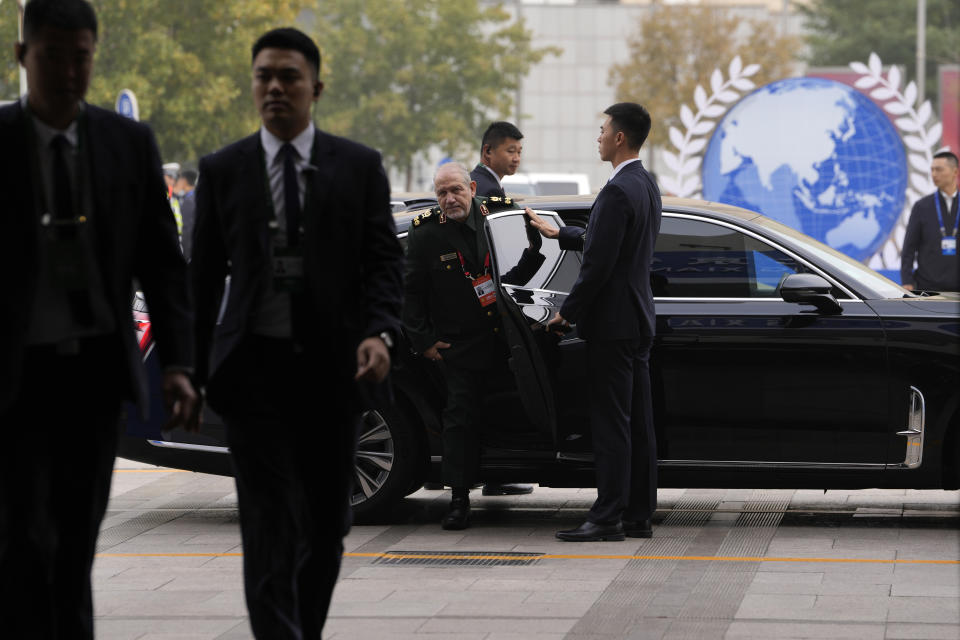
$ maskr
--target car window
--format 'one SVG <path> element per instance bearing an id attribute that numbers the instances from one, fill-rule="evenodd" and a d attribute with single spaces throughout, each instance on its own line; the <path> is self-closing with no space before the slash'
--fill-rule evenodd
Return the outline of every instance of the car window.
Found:
<path id="1" fill-rule="evenodd" d="M 664 216 L 662 220 L 651 271 L 651 279 L 655 297 L 737 298 L 779 298 L 778 286 L 788 274 L 809 272 L 808 268 L 783 252 L 751 236 L 726 226 L 705 221 Z"/>
<path id="2" fill-rule="evenodd" d="M 521 260 L 524 250 L 530 245 L 525 225 L 525 214 L 520 210 L 516 212 L 504 212 L 490 217 L 487 221 L 493 243 L 493 252 L 501 279 L 514 268 L 520 266 L 513 274 L 523 273 L 523 282 L 515 280 L 509 284 L 526 288 L 568 292 L 579 275 L 580 259 L 577 252 L 561 250 L 556 239 L 541 238 L 540 246 L 537 250 L 544 258 L 542 265 L 531 277 L 523 268 L 524 264 Z M 540 216 L 558 227 L 563 226 L 563 222 L 555 212 L 537 211 Z"/>

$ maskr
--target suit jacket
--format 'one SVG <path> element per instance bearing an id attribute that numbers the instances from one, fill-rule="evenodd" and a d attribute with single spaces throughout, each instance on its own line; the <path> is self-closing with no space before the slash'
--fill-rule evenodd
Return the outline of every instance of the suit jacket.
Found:
<path id="1" fill-rule="evenodd" d="M 402 250 L 397 238 L 389 201 L 389 185 L 378 153 L 360 144 L 316 130 L 313 157 L 316 170 L 306 173 L 310 196 L 302 212 L 305 297 L 311 312 L 311 341 L 304 345 L 308 353 L 321 359 L 339 383 L 351 385 L 356 367 L 356 348 L 361 340 L 388 330 L 398 336 L 402 281 Z M 196 216 L 190 269 L 196 303 L 197 381 L 202 385 L 217 379 L 224 361 L 249 332 L 249 325 L 264 287 L 271 287 L 268 193 L 259 132 L 201 159 L 199 165 L 200 181 L 196 190 Z M 226 275 L 230 275 L 229 295 L 218 325 Z"/>
<path id="2" fill-rule="evenodd" d="M 583 261 L 579 277 L 559 311 L 564 318 L 577 325 L 579 336 L 587 340 L 609 340 L 630 339 L 655 335 L 655 312 L 650 280 L 650 268 L 660 224 L 662 204 L 658 188 L 639 160 L 624 167 L 599 193 L 591 210 L 586 232 L 568 231 L 560 235 L 568 248 L 578 236 L 582 238 Z"/>
<path id="3" fill-rule="evenodd" d="M 942 255 L 940 224 L 937 216 L 935 198 L 939 199 L 941 212 L 947 235 L 951 235 L 956 223 L 960 198 L 960 190 L 954 198 L 951 209 L 947 209 L 943 198 L 938 190 L 935 194 L 930 194 L 920 199 L 913 206 L 902 245 L 901 258 L 901 283 L 912 284 L 919 290 L 944 291 L 960 291 L 960 258 L 956 255 L 948 256 Z M 914 273 L 913 266 L 915 258 L 917 262 L 917 269 Z"/>
<path id="4" fill-rule="evenodd" d="M 480 197 L 489 196 L 496 196 L 502 198 L 506 197 L 504 190 L 488 168 L 482 164 L 478 164 L 470 173 L 471 179 L 477 183 L 476 196 Z"/>
<path id="5" fill-rule="evenodd" d="M 137 401 L 145 412 L 148 398 L 147 380 L 135 335 L 132 314 L 133 279 L 137 280 L 147 299 L 160 364 L 193 367 L 193 347 L 185 263 L 180 253 L 175 221 L 166 199 L 159 152 L 149 127 L 88 104 L 83 116 L 88 143 L 94 208 L 92 221 L 97 249 L 97 264 L 122 345 L 124 361 L 115 363 L 128 383 L 127 397 Z M 17 393 L 37 283 L 40 228 L 33 197 L 36 179 L 28 161 L 28 117 L 19 102 L 0 108 L 0 189 L 4 199 L 0 222 L 9 241 L 0 256 L 0 272 L 5 276 L 3 303 L 0 313 L 0 370 L 0 409 L 8 406 Z"/>

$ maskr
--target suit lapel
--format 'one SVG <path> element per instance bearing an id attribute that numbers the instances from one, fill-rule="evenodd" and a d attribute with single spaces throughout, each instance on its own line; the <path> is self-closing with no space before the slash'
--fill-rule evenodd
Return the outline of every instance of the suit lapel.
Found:
<path id="1" fill-rule="evenodd" d="M 312 235 L 324 224 L 324 218 L 328 219 L 331 205 L 330 196 L 336 165 L 336 155 L 332 139 L 317 128 L 315 133 L 309 168 L 306 173 L 307 192 L 310 200 L 305 207 L 303 224 L 306 232 Z"/>

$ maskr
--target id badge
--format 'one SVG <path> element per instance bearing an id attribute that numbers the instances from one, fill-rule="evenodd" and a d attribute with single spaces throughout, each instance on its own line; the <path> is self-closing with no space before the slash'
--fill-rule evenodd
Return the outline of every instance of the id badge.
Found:
<path id="1" fill-rule="evenodd" d="M 275 290 L 293 293 L 301 292 L 304 288 L 304 275 L 303 256 L 296 250 L 275 246 L 272 259 L 272 267 Z"/>
<path id="2" fill-rule="evenodd" d="M 473 287 L 482 307 L 488 306 L 496 302 L 497 296 L 495 286 L 491 275 L 488 274 L 472 280 Z"/>
<path id="3" fill-rule="evenodd" d="M 952 256 L 957 254 L 957 236 L 946 236 L 941 239 L 941 245 L 942 255 L 947 256 Z"/>
<path id="4" fill-rule="evenodd" d="M 89 273 L 88 256 L 83 247 L 80 238 L 75 235 L 68 237 L 53 236 L 47 241 L 46 252 L 46 260 L 48 272 L 51 278 L 51 282 L 57 287 L 67 291 L 74 291 L 85 290 L 89 288 Z"/>

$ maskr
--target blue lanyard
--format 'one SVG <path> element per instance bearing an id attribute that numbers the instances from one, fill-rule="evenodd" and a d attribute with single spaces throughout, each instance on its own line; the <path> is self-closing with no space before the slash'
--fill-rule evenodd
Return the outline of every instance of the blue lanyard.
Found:
<path id="1" fill-rule="evenodd" d="M 944 222 L 942 215 L 940 201 L 941 199 L 939 190 L 934 193 L 935 198 L 936 210 L 938 218 L 941 234 L 943 237 L 947 237 Z M 960 211 L 958 211 L 958 215 L 956 216 L 955 223 L 952 235 L 955 238 L 958 234 L 958 229 L 960 229 Z M 960 192 L 956 193 L 953 198 L 960 197 Z"/>

